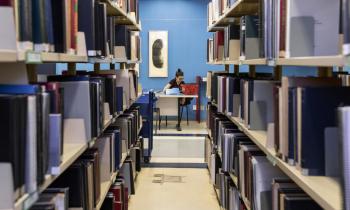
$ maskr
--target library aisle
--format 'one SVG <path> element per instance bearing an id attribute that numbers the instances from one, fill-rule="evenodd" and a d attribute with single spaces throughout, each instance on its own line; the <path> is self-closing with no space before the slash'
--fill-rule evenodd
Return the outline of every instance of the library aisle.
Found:
<path id="1" fill-rule="evenodd" d="M 213 187 L 210 183 L 208 170 L 204 168 L 143 168 L 141 173 L 138 175 L 136 187 L 136 194 L 131 196 L 129 203 L 129 210 L 166 210 L 192 210 L 196 209 L 207 210 L 218 210 L 220 209 Z"/>
<path id="2" fill-rule="evenodd" d="M 152 155 L 151 163 L 143 169 L 138 175 L 136 183 L 136 192 L 129 201 L 129 210 L 137 210 L 141 209 L 146 210 L 179 210 L 191 210 L 195 209 L 208 210 L 218 210 L 220 209 L 214 189 L 210 181 L 209 173 L 204 162 L 204 145 L 205 137 L 202 135 L 206 132 L 204 123 L 190 122 L 190 127 L 183 123 L 183 132 L 176 132 L 173 121 L 169 121 L 168 127 L 163 123 L 160 131 L 154 137 L 154 147 Z"/>

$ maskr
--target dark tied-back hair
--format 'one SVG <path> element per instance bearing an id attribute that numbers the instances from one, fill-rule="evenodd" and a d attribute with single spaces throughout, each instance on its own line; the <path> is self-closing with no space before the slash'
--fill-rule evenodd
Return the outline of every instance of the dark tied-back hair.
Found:
<path id="1" fill-rule="evenodd" d="M 176 77 L 183 76 L 184 76 L 184 75 L 183 71 L 179 68 L 176 73 Z"/>

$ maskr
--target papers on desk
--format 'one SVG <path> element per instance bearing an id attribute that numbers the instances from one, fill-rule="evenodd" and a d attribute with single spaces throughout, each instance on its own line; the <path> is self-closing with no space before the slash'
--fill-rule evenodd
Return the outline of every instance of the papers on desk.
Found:
<path id="1" fill-rule="evenodd" d="M 166 89 L 165 94 L 168 95 L 180 95 L 180 91 L 179 88 L 172 88 L 170 89 Z"/>

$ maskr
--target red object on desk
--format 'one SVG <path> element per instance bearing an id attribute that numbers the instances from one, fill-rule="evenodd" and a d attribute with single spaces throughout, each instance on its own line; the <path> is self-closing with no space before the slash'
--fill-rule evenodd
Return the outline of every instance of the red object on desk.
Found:
<path id="1" fill-rule="evenodd" d="M 181 85 L 181 90 L 184 95 L 195 95 L 199 97 L 197 98 L 196 99 L 196 120 L 199 124 L 200 122 L 200 86 L 202 79 L 200 76 L 197 76 L 196 79 L 196 83 L 190 83 Z"/>
<path id="2" fill-rule="evenodd" d="M 198 84 L 183 84 L 182 86 L 181 84 L 181 89 L 183 94 L 186 95 L 198 95 L 198 91 L 199 89 Z"/>

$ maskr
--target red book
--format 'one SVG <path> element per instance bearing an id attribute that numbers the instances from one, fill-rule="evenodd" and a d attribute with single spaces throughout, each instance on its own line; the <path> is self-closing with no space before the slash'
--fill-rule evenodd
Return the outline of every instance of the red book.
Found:
<path id="1" fill-rule="evenodd" d="M 218 31 L 217 34 L 216 38 L 217 36 L 217 45 L 219 46 L 220 45 L 224 45 L 224 31 Z"/>
<path id="2" fill-rule="evenodd" d="M 12 0 L 0 0 L 0 6 L 12 6 Z"/>
<path id="3" fill-rule="evenodd" d="M 78 24 L 78 0 L 71 0 L 71 44 L 70 48 L 74 49 L 75 51 L 77 48 L 77 42 Z"/>
<path id="4" fill-rule="evenodd" d="M 112 210 L 123 210 L 123 203 L 121 202 L 114 202 L 114 209 Z"/>
<path id="5" fill-rule="evenodd" d="M 122 190 L 122 186 L 118 184 L 113 184 L 110 189 L 109 191 L 113 193 L 115 198 L 115 201 L 118 202 L 122 202 L 122 193 L 121 195 Z"/>
<path id="6" fill-rule="evenodd" d="M 280 40 L 279 38 L 280 46 L 280 56 L 278 57 L 285 57 L 286 43 L 286 12 L 287 14 L 286 1 L 284 0 L 280 0 Z"/>
<path id="7" fill-rule="evenodd" d="M 124 202 L 123 200 L 124 206 L 124 210 L 128 210 L 128 201 L 129 197 L 128 193 L 128 189 L 126 186 L 124 189 L 124 196 L 125 194 L 124 198 Z"/>

